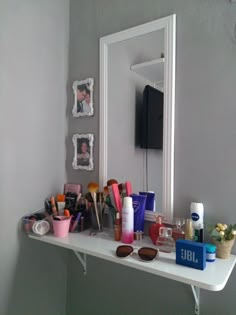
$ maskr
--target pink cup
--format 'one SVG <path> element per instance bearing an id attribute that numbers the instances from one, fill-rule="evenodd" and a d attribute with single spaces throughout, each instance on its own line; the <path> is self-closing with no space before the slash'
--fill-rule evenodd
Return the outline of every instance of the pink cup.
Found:
<path id="1" fill-rule="evenodd" d="M 60 221 L 56 220 L 53 219 L 53 227 L 54 235 L 57 237 L 67 237 L 69 232 L 70 223 L 71 221 L 71 216 L 70 218 L 65 216 L 57 216 L 55 217 L 60 219 Z"/>

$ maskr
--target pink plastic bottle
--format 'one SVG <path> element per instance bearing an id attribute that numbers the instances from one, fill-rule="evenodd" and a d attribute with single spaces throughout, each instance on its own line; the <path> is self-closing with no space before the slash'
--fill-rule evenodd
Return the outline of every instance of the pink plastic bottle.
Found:
<path id="1" fill-rule="evenodd" d="M 124 200 L 122 211 L 122 234 L 121 241 L 124 243 L 129 244 L 133 242 L 134 238 L 133 232 L 134 226 L 134 211 L 132 203 L 132 198 L 130 197 L 125 197 Z"/>

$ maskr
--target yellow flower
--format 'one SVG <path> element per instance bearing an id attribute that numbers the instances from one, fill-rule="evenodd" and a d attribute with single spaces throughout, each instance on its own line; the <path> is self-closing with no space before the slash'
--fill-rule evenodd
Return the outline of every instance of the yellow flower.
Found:
<path id="1" fill-rule="evenodd" d="M 225 234 L 225 232 L 223 231 L 221 231 L 219 232 L 221 236 L 224 236 Z"/>
<path id="2" fill-rule="evenodd" d="M 236 230 L 232 230 L 231 234 L 232 232 L 232 235 L 236 235 Z"/>

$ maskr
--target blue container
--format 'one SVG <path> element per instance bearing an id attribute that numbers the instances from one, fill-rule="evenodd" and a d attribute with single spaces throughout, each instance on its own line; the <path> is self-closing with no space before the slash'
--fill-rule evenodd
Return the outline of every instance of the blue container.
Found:
<path id="1" fill-rule="evenodd" d="M 134 232 L 140 231 L 138 232 L 144 232 L 144 220 L 145 210 L 146 196 L 144 195 L 131 194 L 130 196 L 132 199 L 133 206 L 134 212 Z"/>
<path id="2" fill-rule="evenodd" d="M 209 262 L 214 262 L 216 258 L 216 246 L 212 244 L 206 244 L 206 261 Z"/>
<path id="3" fill-rule="evenodd" d="M 155 193 L 153 192 L 139 192 L 139 195 L 145 195 L 146 197 L 146 199 L 145 210 L 154 211 L 155 211 Z"/>
<path id="4" fill-rule="evenodd" d="M 176 264 L 178 264 L 197 269 L 204 270 L 206 266 L 206 246 L 205 244 L 192 241 L 180 239 L 176 241 Z"/>

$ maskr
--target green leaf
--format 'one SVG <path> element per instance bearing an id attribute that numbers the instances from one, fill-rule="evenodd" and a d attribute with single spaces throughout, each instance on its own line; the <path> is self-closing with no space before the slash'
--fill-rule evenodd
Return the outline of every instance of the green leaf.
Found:
<path id="1" fill-rule="evenodd" d="M 215 225 L 211 224 L 208 224 L 206 225 L 207 231 L 211 233 L 215 228 Z"/>

